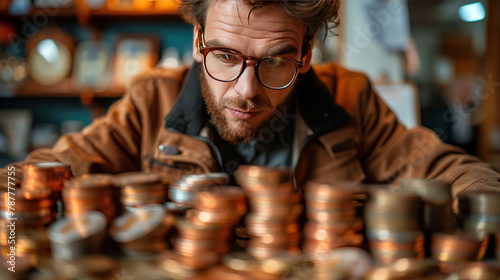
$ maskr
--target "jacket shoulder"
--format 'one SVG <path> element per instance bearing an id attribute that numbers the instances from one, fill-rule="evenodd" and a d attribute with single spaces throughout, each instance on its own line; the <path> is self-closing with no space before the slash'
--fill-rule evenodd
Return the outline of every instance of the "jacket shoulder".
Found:
<path id="1" fill-rule="evenodd" d="M 182 68 L 174 69 L 153 68 L 134 77 L 130 83 L 125 94 L 129 96 L 135 106 L 141 107 L 152 108 L 160 106 L 162 110 L 169 110 L 177 98 L 189 69 L 187 66 Z"/>
<path id="2" fill-rule="evenodd" d="M 352 115 L 361 93 L 365 93 L 371 90 L 371 86 L 368 77 L 363 73 L 347 69 L 337 64 L 331 63 L 324 63 L 326 64 L 314 65 L 313 68 L 319 79 L 324 83 L 332 95 L 335 99 L 336 103 L 343 107 L 348 113 Z"/>
<path id="3" fill-rule="evenodd" d="M 182 67 L 180 68 L 173 69 L 157 68 L 153 68 L 139 74 L 132 79 L 127 89 L 127 94 L 135 95 L 139 93 L 146 92 L 151 92 L 156 90 L 160 88 L 169 87 L 174 87 L 178 88 L 182 87 L 183 82 L 190 67 Z M 170 94 L 175 98 L 177 97 L 178 91 L 170 92 Z"/>

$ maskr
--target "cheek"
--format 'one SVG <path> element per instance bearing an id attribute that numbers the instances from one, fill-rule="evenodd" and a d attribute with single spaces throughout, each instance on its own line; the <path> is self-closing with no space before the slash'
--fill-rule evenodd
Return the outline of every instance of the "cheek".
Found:
<path id="1" fill-rule="evenodd" d="M 219 104 L 221 100 L 225 97 L 229 96 L 228 92 L 230 91 L 230 83 L 225 83 L 219 82 L 214 80 L 209 77 L 205 78 L 206 84 L 209 88 L 210 93 L 215 101 Z"/>
<path id="2" fill-rule="evenodd" d="M 283 103 L 286 99 L 290 92 L 291 91 L 286 89 L 284 90 L 277 91 L 273 90 L 272 91 L 267 93 L 267 95 L 271 104 L 274 110 L 278 105 L 279 105 Z"/>

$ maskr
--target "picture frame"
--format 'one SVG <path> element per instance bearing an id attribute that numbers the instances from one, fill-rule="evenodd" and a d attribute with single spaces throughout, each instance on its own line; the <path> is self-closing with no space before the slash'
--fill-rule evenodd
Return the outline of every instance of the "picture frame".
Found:
<path id="1" fill-rule="evenodd" d="M 113 88 L 121 90 L 127 87 L 133 77 L 155 66 L 158 60 L 159 41 L 157 37 L 153 35 L 122 35 L 117 40 L 114 49 L 114 54 L 111 73 L 111 84 Z"/>

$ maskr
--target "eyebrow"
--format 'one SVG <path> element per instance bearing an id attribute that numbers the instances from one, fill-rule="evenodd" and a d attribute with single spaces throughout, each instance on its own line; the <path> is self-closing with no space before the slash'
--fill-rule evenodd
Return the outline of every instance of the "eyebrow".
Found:
<path id="1" fill-rule="evenodd" d="M 287 45 L 280 46 L 270 50 L 265 56 L 283 55 L 286 54 L 295 54 L 299 52 L 298 48 L 296 46 L 289 44 L 285 44 Z M 233 49 L 226 46 L 220 41 L 217 39 L 212 39 L 214 40 L 207 41 L 205 42 L 205 46 L 209 48 L 216 47 L 220 47 L 222 48 Z"/>

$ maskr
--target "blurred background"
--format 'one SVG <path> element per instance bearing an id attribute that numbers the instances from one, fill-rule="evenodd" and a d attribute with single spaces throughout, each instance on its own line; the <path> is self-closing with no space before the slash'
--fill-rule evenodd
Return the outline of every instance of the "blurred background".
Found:
<path id="1" fill-rule="evenodd" d="M 149 68 L 156 67 L 170 68 L 183 67 L 192 63 L 192 27 L 184 22 L 177 13 L 175 0 L 0 0 L 0 166 L 22 159 L 33 149 L 52 146 L 61 134 L 79 131 L 97 117 L 105 113 L 108 107 L 124 94 L 127 84 L 134 75 Z M 353 69 L 365 72 L 370 78 L 377 93 L 392 108 L 405 126 L 423 125 L 435 131 L 443 141 L 460 147 L 500 167 L 500 71 L 500 0 L 341 0 L 341 24 L 334 34 L 322 34 L 315 45 L 313 63 L 332 61 Z"/>

